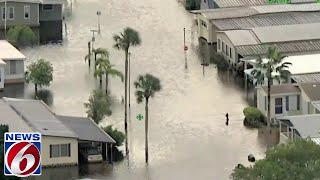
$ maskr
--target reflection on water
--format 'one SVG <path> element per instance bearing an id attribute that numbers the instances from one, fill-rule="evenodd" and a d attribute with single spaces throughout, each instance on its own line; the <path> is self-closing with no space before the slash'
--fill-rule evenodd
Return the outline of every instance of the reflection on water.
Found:
<path id="1" fill-rule="evenodd" d="M 61 167 L 47 168 L 43 168 L 42 171 L 42 175 L 40 176 L 31 176 L 24 179 L 31 180 L 73 180 L 79 178 L 79 170 L 78 166 L 70 166 L 66 167 Z"/>

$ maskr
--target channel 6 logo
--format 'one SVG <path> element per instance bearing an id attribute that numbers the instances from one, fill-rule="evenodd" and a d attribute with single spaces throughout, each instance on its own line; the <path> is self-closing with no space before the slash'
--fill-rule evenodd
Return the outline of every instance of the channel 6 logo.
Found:
<path id="1" fill-rule="evenodd" d="M 41 175 L 41 133 L 5 133 L 4 146 L 4 171 L 6 176 L 10 176 L 25 177 L 32 175 Z"/>

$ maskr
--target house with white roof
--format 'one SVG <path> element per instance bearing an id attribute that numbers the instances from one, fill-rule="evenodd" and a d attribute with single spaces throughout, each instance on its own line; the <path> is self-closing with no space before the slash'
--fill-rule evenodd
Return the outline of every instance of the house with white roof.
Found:
<path id="1" fill-rule="evenodd" d="M 23 54 L 7 41 L 5 40 L 0 40 L 0 50 L 1 48 L 0 55 L 0 89 L 3 89 L 5 83 L 19 83 L 24 82 L 25 76 L 24 62 L 26 58 Z"/>
<path id="2" fill-rule="evenodd" d="M 82 145 L 85 144 L 99 143 L 102 147 L 102 153 L 104 160 L 109 160 L 112 156 L 107 155 L 109 150 L 115 142 L 112 138 L 94 123 L 91 119 L 79 117 L 61 116 L 55 114 L 43 101 L 37 100 L 18 99 L 10 98 L 2 98 L 0 101 L 0 123 L 9 126 L 9 132 L 40 132 L 42 135 L 42 142 L 41 147 L 42 151 L 41 158 L 43 167 L 51 166 L 74 165 L 79 164 L 79 149 L 81 150 Z"/>

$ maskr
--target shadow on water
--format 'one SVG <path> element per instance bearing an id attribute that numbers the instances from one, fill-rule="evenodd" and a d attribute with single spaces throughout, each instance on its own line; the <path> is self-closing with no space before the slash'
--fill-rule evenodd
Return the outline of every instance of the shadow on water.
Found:
<path id="1" fill-rule="evenodd" d="M 280 136 L 280 132 L 278 127 L 272 127 L 270 132 L 267 127 L 263 127 L 258 130 L 258 138 L 260 143 L 264 145 L 274 146 L 278 144 L 279 142 Z"/>
<path id="2" fill-rule="evenodd" d="M 37 95 L 37 99 L 35 96 L 35 94 L 31 95 L 31 98 L 34 99 L 42 100 L 44 102 L 49 106 L 52 106 L 53 104 L 53 94 L 50 90 L 42 89 L 43 90 L 39 90 Z"/>
<path id="3" fill-rule="evenodd" d="M 70 166 L 66 167 L 61 167 L 47 168 L 43 168 L 42 171 L 42 175 L 40 176 L 31 176 L 24 179 L 31 180 L 70 180 L 79 178 L 79 167 L 77 166 Z"/>

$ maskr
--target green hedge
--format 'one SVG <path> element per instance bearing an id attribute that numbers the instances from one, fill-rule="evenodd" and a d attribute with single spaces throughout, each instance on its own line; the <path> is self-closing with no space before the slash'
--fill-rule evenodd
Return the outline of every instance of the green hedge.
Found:
<path id="1" fill-rule="evenodd" d="M 250 127 L 254 128 L 258 128 L 264 126 L 264 118 L 265 118 L 263 114 L 262 114 L 260 110 L 255 107 L 248 107 L 244 108 L 243 112 L 245 116 L 244 123 L 244 125 Z"/>
<path id="2" fill-rule="evenodd" d="M 229 69 L 230 68 L 230 64 L 228 62 L 223 56 L 224 55 L 219 54 L 215 54 L 213 58 L 210 59 L 210 62 L 216 64 L 218 69 L 221 70 L 225 71 Z"/>

